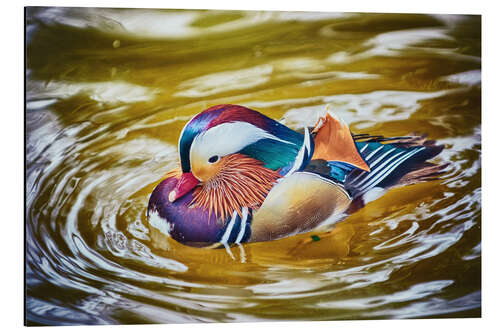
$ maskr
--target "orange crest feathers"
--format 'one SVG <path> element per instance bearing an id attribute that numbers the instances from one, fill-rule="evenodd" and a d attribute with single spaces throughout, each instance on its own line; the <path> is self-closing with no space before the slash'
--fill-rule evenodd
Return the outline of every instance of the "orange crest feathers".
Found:
<path id="1" fill-rule="evenodd" d="M 196 206 L 209 210 L 209 214 L 215 213 L 218 217 L 219 215 L 223 221 L 235 211 L 242 217 L 241 208 L 246 207 L 254 209 L 260 207 L 268 193 L 280 177 L 279 172 L 264 167 L 260 161 L 241 154 L 232 154 L 221 159 L 222 167 L 218 173 L 195 191 L 193 202 Z"/>
<path id="2" fill-rule="evenodd" d="M 356 147 L 350 131 L 347 125 L 334 117 L 332 117 L 328 112 L 325 117 L 320 117 L 312 132 L 317 134 L 314 140 L 315 148 L 312 159 L 322 159 L 328 161 L 334 161 L 345 162 L 365 171 L 370 171 L 369 167 L 360 155 Z"/>

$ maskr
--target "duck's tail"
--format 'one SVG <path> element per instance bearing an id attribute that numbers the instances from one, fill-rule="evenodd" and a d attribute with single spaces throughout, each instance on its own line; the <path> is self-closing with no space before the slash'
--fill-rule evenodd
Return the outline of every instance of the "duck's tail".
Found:
<path id="1" fill-rule="evenodd" d="M 357 149 L 370 168 L 369 172 L 357 169 L 355 169 L 346 175 L 344 183 L 345 188 L 352 196 L 355 199 L 373 190 L 380 190 L 399 185 L 405 185 L 433 179 L 442 174 L 447 164 L 434 164 L 427 161 L 440 153 L 444 147 L 430 140 L 426 140 L 425 136 L 414 136 L 386 138 L 379 136 L 372 136 L 363 134 L 353 136 Z"/>
<path id="2" fill-rule="evenodd" d="M 398 185 L 411 184 L 435 178 L 441 174 L 447 165 L 439 165 L 427 162 L 442 151 L 443 147 L 421 135 L 388 138 L 364 134 L 353 135 L 344 121 L 330 113 L 326 113 L 325 117 L 321 117 L 318 122 L 312 130 L 314 137 L 314 153 L 311 161 L 304 170 L 315 173 L 339 183 L 348 191 L 354 201 L 365 203 L 372 200 L 383 193 L 385 189 Z"/>

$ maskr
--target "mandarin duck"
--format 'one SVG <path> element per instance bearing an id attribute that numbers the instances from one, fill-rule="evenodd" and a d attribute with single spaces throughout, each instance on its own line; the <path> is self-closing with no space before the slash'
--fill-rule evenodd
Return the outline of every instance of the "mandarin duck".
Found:
<path id="1" fill-rule="evenodd" d="M 269 241 L 313 230 L 332 217 L 344 215 L 362 207 L 368 198 L 378 197 L 384 189 L 431 179 L 440 173 L 444 166 L 426 162 L 441 152 L 442 147 L 419 136 L 384 138 L 380 136 L 354 135 L 343 121 L 328 112 L 311 128 L 306 127 L 302 133 L 294 130 L 256 111 L 243 106 L 226 104 L 214 106 L 196 115 L 184 126 L 179 139 L 180 166 L 166 174 L 166 178 L 157 185 L 150 197 L 147 214 L 150 225 L 181 243 L 194 246 L 239 244 L 247 242 Z"/>

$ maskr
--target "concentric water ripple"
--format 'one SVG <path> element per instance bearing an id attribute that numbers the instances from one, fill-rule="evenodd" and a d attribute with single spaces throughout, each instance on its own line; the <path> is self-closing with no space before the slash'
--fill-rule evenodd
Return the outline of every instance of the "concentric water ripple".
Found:
<path id="1" fill-rule="evenodd" d="M 28 323 L 36 325 L 135 323 L 222 322 L 269 320 L 312 320 L 479 316 L 481 308 L 481 139 L 480 20 L 472 16 L 456 16 L 453 20 L 430 15 L 222 12 L 41 8 L 27 10 L 27 35 L 26 275 Z M 181 128 L 190 117 L 208 106 L 221 103 L 243 104 L 259 110 L 295 128 L 311 125 L 327 107 L 348 122 L 354 132 L 391 136 L 422 132 L 446 147 L 435 162 L 449 164 L 441 179 L 392 190 L 329 229 L 272 242 L 248 244 L 227 249 L 201 249 L 184 246 L 166 238 L 146 222 L 145 211 L 151 190 L 177 162 L 177 141 Z M 164 20 L 171 22 L 172 30 L 159 28 Z M 320 241 L 312 241 L 312 234 L 320 236 Z"/>

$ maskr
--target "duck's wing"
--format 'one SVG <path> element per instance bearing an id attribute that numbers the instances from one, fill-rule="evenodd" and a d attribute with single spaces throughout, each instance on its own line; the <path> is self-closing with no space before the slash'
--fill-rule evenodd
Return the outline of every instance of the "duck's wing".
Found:
<path id="1" fill-rule="evenodd" d="M 429 179 L 440 174 L 446 166 L 433 164 L 426 161 L 438 155 L 442 150 L 444 146 L 436 145 L 434 141 L 426 140 L 424 136 L 385 137 L 365 134 L 353 135 L 346 124 L 338 118 L 327 113 L 325 117 L 320 118 L 313 131 L 315 148 L 312 160 L 304 170 L 314 172 L 338 182 L 351 194 L 354 199 L 375 188 L 387 188 L 395 185 L 412 183 Z"/>
<path id="2" fill-rule="evenodd" d="M 370 168 L 370 172 L 359 170 L 352 170 L 346 175 L 344 183 L 345 188 L 350 192 L 353 197 L 357 197 L 375 188 L 386 188 L 401 184 L 407 184 L 426 180 L 438 176 L 447 165 L 443 164 L 439 165 L 428 162 L 427 161 L 440 153 L 445 146 L 440 145 L 436 145 L 434 141 L 427 140 L 422 136 L 417 136 L 390 138 L 366 136 L 356 141 L 356 145 L 360 153 Z"/>
<path id="3" fill-rule="evenodd" d="M 312 160 L 323 160 L 331 162 L 338 162 L 340 166 L 346 165 L 351 169 L 357 169 L 370 172 L 370 168 L 361 155 L 357 147 L 347 124 L 338 118 L 333 116 L 328 112 L 325 117 L 320 118 L 312 132 L 315 134 L 314 141 L 314 152 L 312 156 Z"/>
<path id="4" fill-rule="evenodd" d="M 253 215 L 249 242 L 272 240 L 312 230 L 331 216 L 344 211 L 351 202 L 351 198 L 340 184 L 314 173 L 306 172 L 295 172 L 279 181 L 270 191 L 262 205 Z"/>

